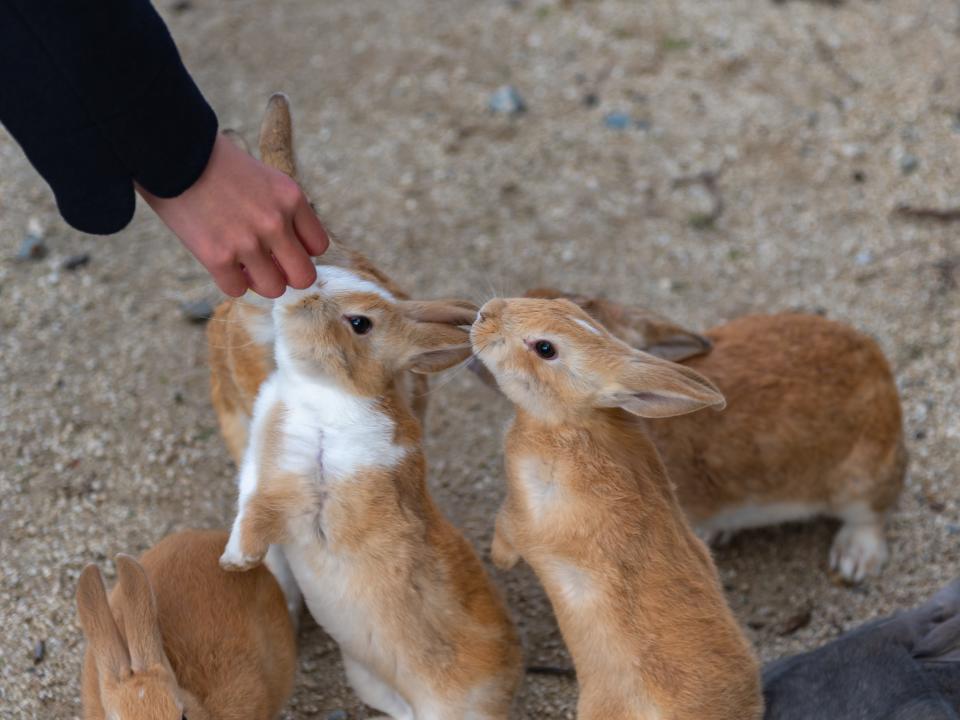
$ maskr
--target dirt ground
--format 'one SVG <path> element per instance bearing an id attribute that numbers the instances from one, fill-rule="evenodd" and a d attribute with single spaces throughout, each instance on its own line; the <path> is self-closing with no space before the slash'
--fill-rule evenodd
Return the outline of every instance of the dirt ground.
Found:
<path id="1" fill-rule="evenodd" d="M 960 357 L 959 222 L 899 213 L 897 207 L 960 208 L 960 5 L 949 0 L 815 2 L 755 0 L 516 0 L 337 0 L 159 0 L 191 70 L 222 120 L 253 139 L 264 102 L 272 90 L 285 90 L 294 102 L 303 180 L 327 222 L 418 295 L 482 298 L 546 283 L 650 306 L 698 329 L 753 310 L 820 309 L 877 337 L 897 370 L 911 459 L 907 488 L 889 524 L 892 558 L 882 577 L 856 589 L 835 586 L 824 572 L 833 525 L 826 522 L 743 533 L 715 554 L 730 602 L 764 660 L 813 647 L 866 619 L 918 601 L 960 572 L 960 385 L 956 381 Z M 59 220 L 47 189 L 8 136 L 0 132 L 0 551 L 0 704 L 4 718 L 79 718 L 78 680 L 82 643 L 74 620 L 73 589 L 83 564 L 96 560 L 108 569 L 116 551 L 140 552 L 172 529 L 226 525 L 233 509 L 233 473 L 209 404 L 203 328 L 182 317 L 181 301 L 218 298 L 211 281 L 147 210 L 115 238 L 83 237 Z M 503 489 L 499 442 L 510 409 L 465 371 L 436 383 L 427 433 L 432 488 L 445 511 L 487 557 L 493 517 Z M 310 622 L 301 634 L 301 673 L 286 718 L 323 718 L 340 708 L 356 719 L 367 716 L 344 682 L 335 646 Z M 529 662 L 568 664 L 546 599 L 528 569 L 495 574 L 521 629 Z M 530 677 L 519 700 L 517 718 L 573 718 L 576 692 L 569 679 Z M 49 256 L 34 263 L 12 261 L 32 217 L 43 225 Z M 516 118 L 488 111 L 488 97 L 503 83 L 515 86 L 529 109 Z M 90 264 L 67 272 L 64 259 L 89 252 Z M 609 128 L 611 111 L 629 115 L 626 129 Z"/>

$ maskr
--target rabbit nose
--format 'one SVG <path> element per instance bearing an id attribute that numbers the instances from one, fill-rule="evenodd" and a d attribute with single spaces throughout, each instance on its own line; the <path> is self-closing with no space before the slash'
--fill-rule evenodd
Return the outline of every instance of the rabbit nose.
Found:
<path id="1" fill-rule="evenodd" d="M 501 311 L 505 304 L 504 300 L 500 298 L 495 298 L 488 301 L 480 310 L 477 317 L 482 320 L 494 317 Z"/>

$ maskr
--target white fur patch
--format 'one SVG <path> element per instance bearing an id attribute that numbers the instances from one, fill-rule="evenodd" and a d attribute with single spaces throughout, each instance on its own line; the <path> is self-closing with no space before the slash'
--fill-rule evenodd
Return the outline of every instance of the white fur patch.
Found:
<path id="1" fill-rule="evenodd" d="M 325 295 L 330 296 L 351 293 L 368 293 L 375 294 L 392 303 L 396 302 L 396 298 L 388 291 L 379 285 L 357 275 L 349 270 L 333 266 L 318 266 L 315 287 L 320 288 Z"/>
<path id="2" fill-rule="evenodd" d="M 758 504 L 748 503 L 738 506 L 726 508 L 704 521 L 698 523 L 698 531 L 708 535 L 725 532 L 735 532 L 743 529 L 767 526 L 790 522 L 807 520 L 827 512 L 827 508 L 824 504 L 793 502 L 782 502 L 780 503 Z"/>
<path id="3" fill-rule="evenodd" d="M 280 392 L 286 411 L 283 421 L 283 443 L 279 464 L 282 469 L 299 474 L 312 476 L 319 471 L 323 482 L 334 482 L 366 468 L 392 467 L 406 455 L 406 448 L 396 445 L 393 440 L 396 423 L 378 409 L 373 399 L 358 398 L 324 382 L 299 378 L 285 378 Z"/>
<path id="4" fill-rule="evenodd" d="M 524 503 L 533 520 L 537 522 L 552 510 L 560 499 L 561 490 L 553 480 L 550 466 L 538 457 L 534 456 L 526 456 L 518 459 L 515 466 L 519 481 L 518 485 L 523 495 Z"/>
<path id="5" fill-rule="evenodd" d="M 571 318 L 571 320 L 591 333 L 597 335 L 601 334 L 599 330 L 590 323 L 580 318 Z"/>
<path id="6" fill-rule="evenodd" d="M 553 559 L 548 562 L 543 569 L 548 575 L 567 604 L 573 608 L 583 607 L 591 604 L 597 598 L 597 588 L 588 571 L 575 565 L 559 559 Z"/>

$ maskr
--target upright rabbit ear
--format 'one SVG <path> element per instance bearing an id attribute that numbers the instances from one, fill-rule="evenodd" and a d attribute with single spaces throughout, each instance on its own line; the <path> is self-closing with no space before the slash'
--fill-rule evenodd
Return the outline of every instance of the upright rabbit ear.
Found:
<path id="1" fill-rule="evenodd" d="M 263 163 L 280 171 L 295 179 L 297 175 L 293 142 L 293 130 L 288 97 L 282 93 L 274 93 L 269 100 L 260 129 L 259 140 L 259 150 L 261 159 Z"/>
<path id="2" fill-rule="evenodd" d="M 131 665 L 134 671 L 142 671 L 157 665 L 166 665 L 167 661 L 160 632 L 156 602 L 149 580 L 142 566 L 133 558 L 124 554 L 118 554 L 115 559 L 119 580 L 120 606 L 121 616 L 128 643 Z"/>
<path id="3" fill-rule="evenodd" d="M 598 404 L 603 407 L 619 407 L 633 414 L 648 418 L 662 418 L 686 414 L 707 407 L 723 409 L 725 401 L 721 393 L 710 381 L 687 367 L 659 359 L 641 352 L 636 351 L 628 355 L 614 380 L 600 395 Z"/>
<path id="4" fill-rule="evenodd" d="M 93 656 L 101 684 L 110 679 L 116 681 L 130 672 L 131 663 L 125 643 L 110 609 L 105 588 L 100 570 L 96 565 L 90 564 L 85 567 L 79 578 L 76 595 L 79 619 Z"/>

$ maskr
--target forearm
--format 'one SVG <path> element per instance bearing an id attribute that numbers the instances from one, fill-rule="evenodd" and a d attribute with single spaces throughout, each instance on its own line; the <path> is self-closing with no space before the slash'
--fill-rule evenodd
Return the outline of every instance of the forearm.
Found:
<path id="1" fill-rule="evenodd" d="M 178 196 L 199 178 L 208 162 L 216 134 L 216 117 L 187 72 L 164 23 L 147 0 L 0 0 L 0 118 L 54 191 L 65 218 L 79 229 L 95 232 L 111 232 L 120 229 L 132 217 L 134 181 L 158 197 Z"/>

